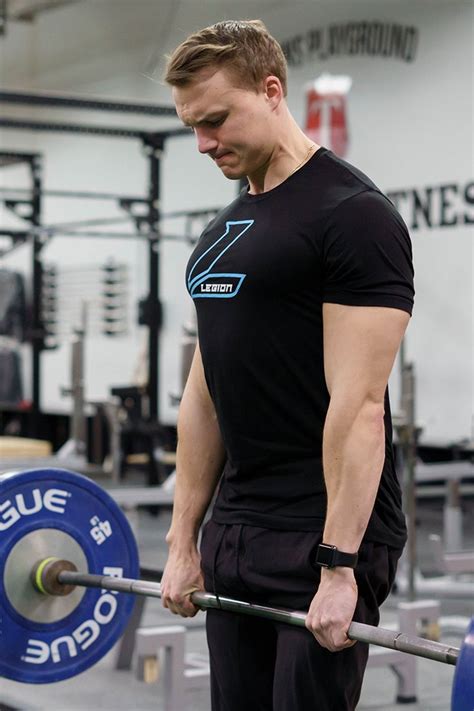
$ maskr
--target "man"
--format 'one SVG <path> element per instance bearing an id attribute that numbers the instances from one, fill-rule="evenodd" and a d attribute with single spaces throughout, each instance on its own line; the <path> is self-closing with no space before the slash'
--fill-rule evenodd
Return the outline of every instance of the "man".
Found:
<path id="1" fill-rule="evenodd" d="M 248 178 L 248 187 L 208 225 L 188 263 L 187 286 L 197 308 L 199 340 L 179 413 L 176 492 L 172 523 L 167 537 L 169 556 L 162 582 L 163 604 L 176 614 L 191 616 L 197 612 L 189 596 L 197 588 L 262 604 L 307 611 L 307 630 L 221 611 L 206 612 L 211 665 L 211 693 L 213 710 L 353 710 L 358 702 L 368 648 L 346 638 L 351 619 L 377 625 L 379 606 L 389 592 L 406 535 L 393 459 L 387 380 L 411 313 L 413 298 L 411 250 L 407 228 L 389 201 L 365 175 L 306 137 L 290 114 L 286 101 L 286 65 L 282 50 L 260 21 L 221 22 L 188 37 L 170 57 L 165 78 L 172 88 L 178 116 L 195 132 L 199 151 L 209 156 L 228 179 Z M 200 552 L 197 547 L 198 531 L 220 479 L 211 520 L 204 527 Z"/>

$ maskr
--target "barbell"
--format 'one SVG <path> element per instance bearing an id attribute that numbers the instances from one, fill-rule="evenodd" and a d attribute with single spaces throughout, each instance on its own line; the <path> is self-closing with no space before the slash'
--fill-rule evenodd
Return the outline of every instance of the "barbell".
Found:
<path id="1" fill-rule="evenodd" d="M 0 637 L 0 675 L 24 683 L 47 683 L 66 679 L 87 670 L 108 652 L 124 631 L 132 611 L 135 594 L 161 598 L 160 584 L 138 579 L 139 561 L 136 543 L 126 517 L 112 498 L 97 484 L 81 475 L 61 469 L 39 469 L 0 475 L 0 547 L 2 558 L 2 574 L 0 582 L 0 617 L 2 621 L 2 633 Z M 474 621 L 473 617 L 461 649 L 410 635 L 352 622 L 347 633 L 350 638 L 456 666 L 452 692 L 452 711 L 474 711 Z M 306 613 L 272 608 L 203 592 L 193 592 L 192 601 L 201 609 L 221 609 L 304 627 Z"/>

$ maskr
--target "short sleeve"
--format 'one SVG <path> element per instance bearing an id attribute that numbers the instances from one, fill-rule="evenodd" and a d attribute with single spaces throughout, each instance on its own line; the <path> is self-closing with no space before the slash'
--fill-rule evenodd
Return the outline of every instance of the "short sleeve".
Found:
<path id="1" fill-rule="evenodd" d="M 368 190 L 347 199 L 334 210 L 328 219 L 325 230 L 323 252 L 323 301 L 347 305 L 394 307 L 407 311 L 411 316 L 414 299 L 414 275 L 411 242 L 406 225 L 390 201 L 382 194 L 372 190 Z"/>

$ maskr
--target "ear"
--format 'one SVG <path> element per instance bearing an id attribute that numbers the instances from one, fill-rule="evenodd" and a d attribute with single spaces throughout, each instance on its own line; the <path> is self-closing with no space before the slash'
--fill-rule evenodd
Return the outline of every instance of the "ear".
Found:
<path id="1" fill-rule="evenodd" d="M 267 101 L 270 105 L 272 109 L 276 109 L 284 98 L 283 88 L 282 87 L 281 82 L 278 77 L 271 75 L 264 80 L 263 85 L 263 89 Z"/>

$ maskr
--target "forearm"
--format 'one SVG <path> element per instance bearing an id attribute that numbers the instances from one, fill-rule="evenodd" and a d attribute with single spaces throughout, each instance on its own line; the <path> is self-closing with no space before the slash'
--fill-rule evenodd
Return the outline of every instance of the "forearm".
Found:
<path id="1" fill-rule="evenodd" d="M 348 306 L 340 304 L 326 303 L 323 307 L 325 376 L 330 399 L 323 435 L 323 469 L 327 492 L 327 509 L 323 537 L 325 543 L 334 545 L 342 551 L 354 553 L 358 551 L 374 507 L 385 457 L 384 396 L 394 359 L 409 318 L 408 314 L 395 308 Z M 359 592 L 355 571 L 349 567 L 321 568 L 321 580 L 307 616 L 307 626 L 320 644 L 331 651 L 338 651 L 350 645 L 347 632 L 355 611 Z"/>
<path id="2" fill-rule="evenodd" d="M 194 391 L 185 391 L 178 420 L 178 438 L 175 494 L 172 521 L 166 540 L 170 547 L 182 549 L 195 546 L 200 526 L 213 495 L 220 476 L 225 458 L 225 453 L 214 409 L 210 403 L 203 403 Z"/>
<path id="3" fill-rule="evenodd" d="M 323 538 L 325 542 L 336 546 L 343 551 L 354 552 L 358 550 L 372 512 L 379 484 L 385 456 L 385 434 L 383 416 L 383 404 L 367 401 L 352 407 L 347 403 L 341 407 L 334 403 L 330 404 L 325 424 L 323 440 L 323 463 L 324 475 L 327 492 L 327 510 Z"/>

